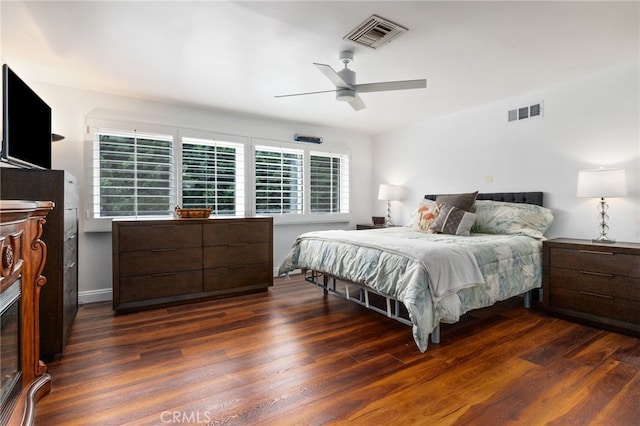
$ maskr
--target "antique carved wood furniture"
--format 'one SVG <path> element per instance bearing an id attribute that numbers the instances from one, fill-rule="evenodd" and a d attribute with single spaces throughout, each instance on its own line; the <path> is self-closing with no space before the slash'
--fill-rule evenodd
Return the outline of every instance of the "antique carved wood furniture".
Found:
<path id="1" fill-rule="evenodd" d="M 118 312 L 129 312 L 147 308 L 263 290 L 273 284 L 273 225 L 271 217 L 257 217 L 233 218 L 193 219 L 127 220 L 114 220 L 112 226 L 113 260 L 113 308 Z"/>
<path id="2" fill-rule="evenodd" d="M 0 303 L 2 307 L 1 321 L 2 329 L 0 343 L 0 381 L 2 392 L 1 401 L 0 424 L 31 424 L 34 414 L 35 402 L 50 390 L 50 377 L 46 372 L 46 365 L 39 360 L 39 297 L 41 288 L 45 285 L 46 279 L 42 274 L 47 254 L 47 248 L 41 237 L 46 216 L 53 207 L 53 202 L 40 202 L 5 200 L 0 200 L 0 250 L 1 256 L 0 283 Z"/>

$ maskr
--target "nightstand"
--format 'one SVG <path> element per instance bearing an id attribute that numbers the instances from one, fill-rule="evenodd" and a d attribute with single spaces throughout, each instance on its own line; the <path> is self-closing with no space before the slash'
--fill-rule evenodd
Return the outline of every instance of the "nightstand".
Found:
<path id="1" fill-rule="evenodd" d="M 390 226 L 384 225 L 362 224 L 357 224 L 356 226 L 356 230 L 361 230 L 376 229 L 380 229 L 392 227 L 397 227 L 401 225 L 388 225 Z"/>
<path id="2" fill-rule="evenodd" d="M 587 322 L 607 328 L 636 335 L 640 335 L 640 243 L 620 243 L 606 244 L 596 243 L 586 240 L 560 238 L 543 242 L 543 307 L 547 312 Z"/>

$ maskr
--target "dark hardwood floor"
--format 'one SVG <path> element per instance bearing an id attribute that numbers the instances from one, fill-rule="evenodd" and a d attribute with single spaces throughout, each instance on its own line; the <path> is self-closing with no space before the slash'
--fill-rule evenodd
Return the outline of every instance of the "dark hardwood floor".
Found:
<path id="1" fill-rule="evenodd" d="M 158 425 L 162 424 L 303 425 L 345 424 L 370 425 L 638 425 L 640 420 L 640 339 L 546 316 L 536 308 L 525 310 L 519 297 L 466 315 L 458 325 L 442 327 L 442 344 L 432 344 L 424 355 L 417 350 L 409 327 L 334 296 L 325 297 L 320 289 L 297 279 L 277 279 L 268 292 L 115 316 L 109 302 L 81 306 L 65 356 L 47 365 L 53 377 L 53 390 L 36 405 L 36 425 Z"/>

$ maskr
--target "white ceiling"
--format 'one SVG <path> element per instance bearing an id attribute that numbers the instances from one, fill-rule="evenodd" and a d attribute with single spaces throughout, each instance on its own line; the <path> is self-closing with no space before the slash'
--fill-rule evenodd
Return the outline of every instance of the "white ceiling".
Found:
<path id="1" fill-rule="evenodd" d="M 1 2 L 1 58 L 24 79 L 123 95 L 231 110 L 312 124 L 349 128 L 373 135 L 421 119 L 433 117 L 514 96 L 639 60 L 639 2 L 462 1 L 292 1 L 120 2 L 98 1 L 72 2 Z M 333 89 L 332 85 L 311 63 L 326 63 L 339 70 L 338 53 L 346 49 L 353 49 L 356 57 L 350 68 L 357 72 L 358 83 L 427 78 L 427 89 L 361 94 L 367 108 L 357 112 L 330 93 L 276 99 L 274 95 Z M 342 37 L 373 13 L 409 28 L 408 32 L 377 50 L 344 41 Z"/>

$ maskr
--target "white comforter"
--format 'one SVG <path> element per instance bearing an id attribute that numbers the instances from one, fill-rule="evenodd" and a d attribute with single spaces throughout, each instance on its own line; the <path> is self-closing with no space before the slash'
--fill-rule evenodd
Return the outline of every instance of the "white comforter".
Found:
<path id="1" fill-rule="evenodd" d="M 298 241 L 309 240 L 318 240 L 354 244 L 358 246 L 371 248 L 397 254 L 415 261 L 413 268 L 421 268 L 427 274 L 433 302 L 438 302 L 443 298 L 460 290 L 482 284 L 484 280 L 475 257 L 469 249 L 463 246 L 445 245 L 435 242 L 412 239 L 400 239 L 372 233 L 336 230 L 332 231 L 309 232 L 298 237 Z"/>

